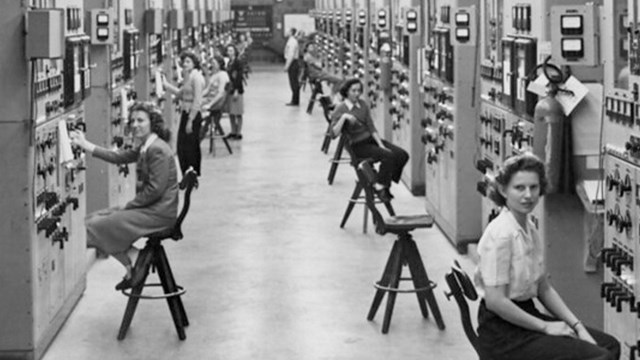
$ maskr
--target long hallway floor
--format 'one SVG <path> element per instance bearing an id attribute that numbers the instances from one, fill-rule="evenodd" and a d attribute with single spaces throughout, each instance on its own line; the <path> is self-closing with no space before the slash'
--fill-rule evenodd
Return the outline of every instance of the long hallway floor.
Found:
<path id="1" fill-rule="evenodd" d="M 389 333 L 383 336 L 380 331 L 386 299 L 373 322 L 366 321 L 366 317 L 374 292 L 373 283 L 379 279 L 394 239 L 393 235 L 378 236 L 369 224 L 368 234 L 362 233 L 362 207 L 357 205 L 344 229 L 339 229 L 339 223 L 354 185 L 354 171 L 349 165 L 340 165 L 333 187 L 327 185 L 328 156 L 319 151 L 326 124 L 318 107 L 311 116 L 305 113 L 308 91 L 302 94 L 302 107 L 286 107 L 290 94 L 286 77 L 281 66 L 254 66 L 245 97 L 245 119 L 244 140 L 232 142 L 234 154 L 230 156 L 218 139 L 215 156 L 207 154 L 208 146 L 203 142 L 203 173 L 183 229 L 186 238 L 178 242 L 166 241 L 165 245 L 176 279 L 187 291 L 183 299 L 190 321 L 185 342 L 178 339 L 166 303 L 159 301 L 141 301 L 126 339 L 119 342 L 116 338 L 127 298 L 112 289 L 122 276 L 123 268 L 114 259 L 98 260 L 89 270 L 85 294 L 45 355 L 43 360 L 155 359 L 350 359 L 428 359 L 451 360 L 477 358 L 462 330 L 457 305 L 445 297 L 446 284 L 443 277 L 455 258 L 460 260 L 467 271 L 473 271 L 471 260 L 458 254 L 437 228 L 417 230 L 413 233 L 431 280 L 438 283 L 435 294 L 447 328 L 441 332 L 432 319 L 422 318 L 414 295 L 398 295 Z M 412 196 L 403 185 L 393 187 L 395 211 L 400 214 L 424 213 L 424 199 Z"/>

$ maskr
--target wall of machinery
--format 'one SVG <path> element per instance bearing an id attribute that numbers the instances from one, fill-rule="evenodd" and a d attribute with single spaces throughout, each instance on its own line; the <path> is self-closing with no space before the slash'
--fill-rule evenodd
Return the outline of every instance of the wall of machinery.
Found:
<path id="1" fill-rule="evenodd" d="M 330 20 L 350 13 L 354 30 L 350 61 L 340 62 L 334 68 L 346 70 L 346 76 L 361 76 L 365 85 L 364 98 L 370 102 L 380 135 L 406 149 L 417 163 L 407 167 L 403 182 L 416 194 L 422 182 L 427 210 L 452 243 L 461 251 L 479 238 L 484 228 L 500 211 L 487 197 L 487 185 L 509 156 L 531 151 L 545 161 L 550 182 L 549 192 L 535 210 L 533 220 L 545 240 L 548 268 L 557 289 L 577 315 L 587 323 L 614 334 L 625 343 L 625 359 L 638 356 L 640 329 L 637 319 L 640 295 L 635 288 L 637 276 L 636 252 L 639 243 L 638 218 L 640 138 L 640 99 L 640 29 L 637 1 L 529 0 L 440 0 L 418 1 L 385 0 L 348 4 L 319 0 L 313 16 L 317 17 L 320 43 L 324 43 L 328 62 L 335 62 L 338 49 L 330 50 L 337 25 Z"/>
<path id="2" fill-rule="evenodd" d="M 3 305 L 0 311 L 0 358 L 31 359 L 40 358 L 85 290 L 88 253 L 86 242 L 85 216 L 91 211 L 124 204 L 135 192 L 135 172 L 133 167 L 108 165 L 85 155 L 70 144 L 69 130 L 85 131 L 89 140 L 107 148 L 122 149 L 135 146 L 127 124 L 129 106 L 136 99 L 157 101 L 163 108 L 168 123 L 175 128 L 177 108 L 174 101 L 161 91 L 159 73 L 178 80 L 182 71 L 174 60 L 186 46 L 199 52 L 208 61 L 231 34 L 230 1 L 210 0 L 189 1 L 165 0 L 33 0 L 6 2 L 0 14 L 0 22 L 6 30 L 0 36 L 4 86 L 0 98 L 3 111 L 0 117 L 2 160 L 5 176 L 0 178 L 8 210 L 0 229 L 3 241 L 0 245 L 0 281 L 3 285 Z"/>
<path id="3" fill-rule="evenodd" d="M 640 80 L 640 69 L 639 65 L 640 52 L 638 32 L 640 22 L 637 1 L 603 1 L 602 38 L 608 40 L 601 42 L 604 67 L 603 118 L 603 176 L 602 189 L 604 200 L 604 247 L 601 258 L 604 269 L 604 280 L 601 286 L 604 315 L 604 327 L 623 343 L 623 359 L 635 359 L 640 353 L 639 291 L 637 284 L 639 266 L 637 257 L 640 241 L 638 227 L 640 176 L 639 146 L 640 130 L 638 121 L 640 117 L 638 91 Z"/>
<path id="4" fill-rule="evenodd" d="M 526 151 L 533 152 L 545 161 L 550 182 L 548 192 L 536 209 L 533 219 L 546 242 L 547 264 L 554 284 L 571 308 L 590 324 L 601 327 L 603 318 L 598 310 L 602 302 L 592 294 L 599 288 L 600 276 L 597 267 L 598 244 L 602 238 L 601 212 L 597 207 L 600 198 L 596 193 L 599 176 L 599 161 L 603 68 L 599 53 L 602 8 L 598 2 L 587 4 L 583 1 L 531 1 L 487 0 L 479 3 L 479 88 L 480 104 L 477 117 L 477 137 L 474 161 L 476 169 L 490 180 L 508 157 Z M 481 229 L 498 214 L 499 210 L 486 196 L 487 183 L 482 179 L 476 187 L 481 196 Z"/>
<path id="5" fill-rule="evenodd" d="M 439 0 L 430 2 L 428 7 L 424 9 L 424 17 L 429 19 L 422 54 L 424 65 L 419 76 L 421 80 L 421 97 L 418 103 L 424 133 L 422 137 L 425 148 L 426 210 L 434 216 L 438 225 L 454 245 L 462 252 L 466 251 L 466 245 L 479 239 L 481 233 L 480 210 L 481 200 L 475 191 L 474 157 L 477 132 L 476 118 L 479 108 L 478 58 L 479 26 L 478 1 L 452 1 Z"/>

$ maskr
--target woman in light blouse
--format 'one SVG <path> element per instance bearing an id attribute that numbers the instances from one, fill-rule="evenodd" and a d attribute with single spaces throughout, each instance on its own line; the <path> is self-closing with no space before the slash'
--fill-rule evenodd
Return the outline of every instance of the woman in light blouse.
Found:
<path id="1" fill-rule="evenodd" d="M 220 128 L 220 121 L 223 111 L 227 111 L 227 99 L 228 95 L 226 89 L 229 85 L 229 77 L 224 68 L 224 59 L 220 57 L 214 57 L 211 61 L 210 68 L 211 72 L 204 91 L 203 98 L 203 103 L 202 110 L 205 112 L 209 112 L 209 117 L 205 121 L 205 125 L 201 134 L 201 138 L 204 138 L 208 131 L 208 126 L 213 126 L 217 129 Z"/>
<path id="2" fill-rule="evenodd" d="M 203 92 L 205 85 L 205 80 L 201 70 L 201 65 L 200 60 L 196 54 L 190 51 L 185 51 L 180 56 L 182 66 L 184 74 L 183 82 L 179 88 L 171 84 L 164 78 L 164 87 L 170 92 L 177 95 L 182 101 L 181 108 L 182 110 L 178 133 L 177 144 L 177 153 L 181 169 L 184 174 L 190 166 L 194 169 L 198 175 L 201 175 L 201 167 L 200 130 L 202 119 L 201 111 L 203 99 Z"/>
<path id="3" fill-rule="evenodd" d="M 532 154 L 523 154 L 507 159 L 495 179 L 489 196 L 497 205 L 503 207 L 501 213 L 486 228 L 478 244 L 479 261 L 476 273 L 476 285 L 485 292 L 478 311 L 478 333 L 480 345 L 493 360 L 526 360 L 533 359 L 556 360 L 618 360 L 620 353 L 620 344 L 612 336 L 585 326 L 567 306 L 551 284 L 545 269 L 543 242 L 529 216 L 545 192 L 547 183 L 544 163 Z M 534 305 L 536 298 L 552 316 L 541 313 Z"/>

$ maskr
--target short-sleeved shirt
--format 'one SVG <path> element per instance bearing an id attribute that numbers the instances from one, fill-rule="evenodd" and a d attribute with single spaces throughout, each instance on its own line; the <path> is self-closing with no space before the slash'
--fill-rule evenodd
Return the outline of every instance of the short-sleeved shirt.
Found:
<path id="1" fill-rule="evenodd" d="M 534 224 L 529 218 L 527 222 L 527 230 L 523 229 L 509 210 L 505 208 L 486 228 L 478 245 L 479 261 L 475 276 L 476 285 L 482 290 L 487 286 L 498 286 L 507 285 L 507 297 L 512 300 L 523 301 L 537 296 L 539 282 L 545 274 L 544 257 L 544 248 Z"/>
<path id="2" fill-rule="evenodd" d="M 377 132 L 370 113 L 370 109 L 365 102 L 360 99 L 353 103 L 347 99 L 336 107 L 331 116 L 332 122 L 332 128 L 344 113 L 348 113 L 354 116 L 357 121 L 351 125 L 351 123 L 343 125 L 342 133 L 347 135 L 351 143 L 354 144 L 367 139 L 371 137 L 372 133 Z"/>

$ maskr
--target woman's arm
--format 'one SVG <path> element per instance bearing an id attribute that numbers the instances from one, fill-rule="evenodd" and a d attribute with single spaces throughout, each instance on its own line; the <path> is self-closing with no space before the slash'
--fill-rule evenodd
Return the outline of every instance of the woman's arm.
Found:
<path id="1" fill-rule="evenodd" d="M 225 72 L 219 72 L 219 79 L 217 88 L 214 96 L 211 100 L 211 104 L 215 104 L 216 103 L 222 98 L 227 95 L 226 94 L 225 87 L 226 85 L 229 81 L 229 79 Z"/>
<path id="2" fill-rule="evenodd" d="M 572 329 L 574 330 L 580 339 L 596 344 L 595 341 L 588 332 L 585 327 L 567 306 L 557 292 L 549 282 L 547 277 L 543 277 L 539 282 L 538 291 L 538 297 L 541 302 L 553 315 L 562 320 Z"/>
<path id="3" fill-rule="evenodd" d="M 359 100 L 360 104 L 364 110 L 366 114 L 366 117 L 365 121 L 373 139 L 375 140 L 379 147 L 383 149 L 388 150 L 386 146 L 383 143 L 381 137 L 380 137 L 374 124 L 368 104 L 361 100 Z"/>
<path id="4" fill-rule="evenodd" d="M 121 164 L 136 162 L 139 154 L 138 150 L 131 149 L 123 150 L 109 150 L 101 147 L 87 140 L 83 132 L 75 130 L 69 134 L 71 142 L 85 151 L 96 157 L 113 164 Z"/>
<path id="5" fill-rule="evenodd" d="M 163 81 L 163 85 L 166 90 L 171 93 L 179 96 L 181 93 L 180 89 L 169 82 L 164 75 L 162 77 Z"/>
<path id="6" fill-rule="evenodd" d="M 550 322 L 545 321 L 527 313 L 512 302 L 507 296 L 507 289 L 508 285 L 501 285 L 497 286 L 485 286 L 485 303 L 488 309 L 507 321 L 518 326 L 534 331 L 542 332 L 549 335 L 564 336 L 576 336 L 571 328 L 563 322 L 559 321 Z"/>
<path id="7" fill-rule="evenodd" d="M 340 104 L 333 112 L 331 116 L 331 134 L 333 138 L 338 137 L 342 132 L 344 126 L 353 118 L 353 115 L 349 114 L 344 104 Z"/>
<path id="8" fill-rule="evenodd" d="M 148 181 L 144 183 L 144 187 L 136 195 L 134 199 L 130 201 L 125 205 L 125 209 L 139 208 L 146 207 L 154 203 L 160 199 L 166 191 L 169 185 L 169 181 L 171 168 L 171 162 L 174 161 L 172 157 L 166 155 L 161 148 L 150 146 L 145 155 L 149 160 L 149 170 Z"/>

